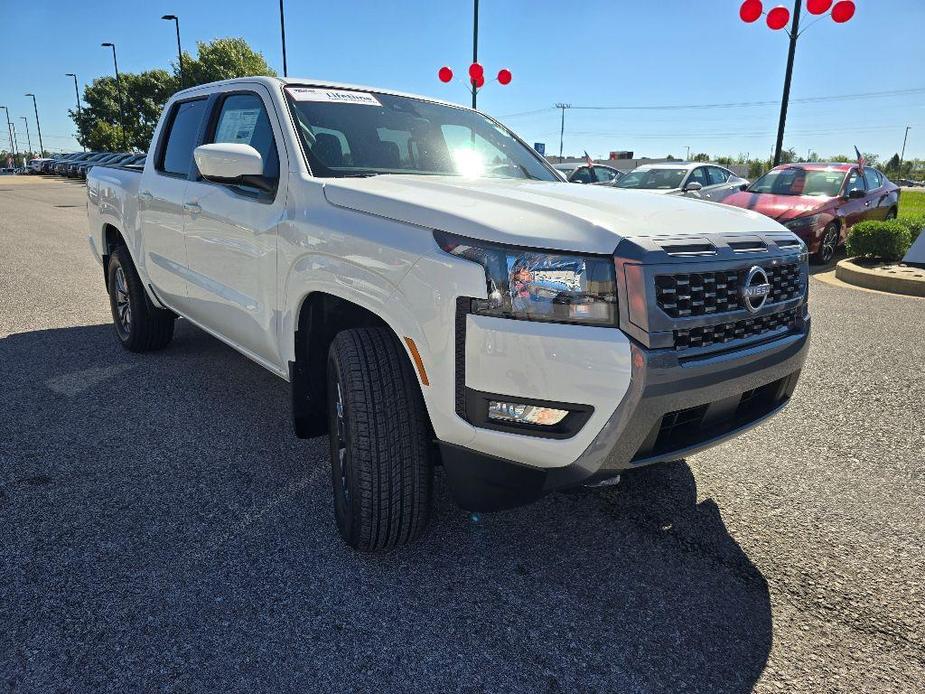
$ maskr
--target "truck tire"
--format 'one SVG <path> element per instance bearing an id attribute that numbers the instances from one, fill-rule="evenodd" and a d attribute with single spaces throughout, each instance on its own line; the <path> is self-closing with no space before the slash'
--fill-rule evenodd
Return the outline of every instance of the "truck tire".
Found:
<path id="1" fill-rule="evenodd" d="M 429 426 L 420 388 L 408 357 L 391 331 L 385 328 L 348 329 L 337 334 L 330 347 L 327 372 L 329 432 L 335 515 L 338 530 L 347 544 L 360 551 L 386 550 L 408 543 L 421 535 L 429 519 L 433 471 L 431 462 Z"/>
<path id="2" fill-rule="evenodd" d="M 173 313 L 153 306 L 147 296 L 141 281 L 126 247 L 120 245 L 111 254 L 107 270 L 110 304 L 116 335 L 124 348 L 133 352 L 145 352 L 164 348 L 172 340 L 176 316 Z"/>

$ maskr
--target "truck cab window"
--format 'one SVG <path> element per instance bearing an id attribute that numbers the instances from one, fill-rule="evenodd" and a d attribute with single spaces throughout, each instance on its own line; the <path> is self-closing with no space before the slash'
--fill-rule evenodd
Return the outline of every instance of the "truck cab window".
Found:
<path id="1" fill-rule="evenodd" d="M 176 176 L 188 176 L 198 133 L 207 102 L 204 98 L 180 103 L 175 106 L 166 141 L 157 170 Z"/>
<path id="2" fill-rule="evenodd" d="M 215 143 L 232 143 L 249 145 L 258 151 L 263 159 L 264 175 L 268 180 L 279 181 L 279 157 L 267 111 L 261 99 L 255 94 L 233 94 L 224 99 L 215 126 L 214 135 L 211 141 Z"/>

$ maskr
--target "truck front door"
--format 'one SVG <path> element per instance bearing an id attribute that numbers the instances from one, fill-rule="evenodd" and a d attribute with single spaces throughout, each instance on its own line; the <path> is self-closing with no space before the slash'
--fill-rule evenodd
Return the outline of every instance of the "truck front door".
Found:
<path id="1" fill-rule="evenodd" d="M 212 113 L 203 138 L 203 143 L 238 143 L 253 146 L 263 157 L 265 182 L 273 189 L 269 191 L 257 187 L 209 182 L 195 172 L 184 195 L 185 233 L 189 265 L 189 314 L 192 319 L 214 330 L 263 361 L 279 367 L 280 357 L 277 335 L 277 226 L 285 213 L 286 205 L 285 179 L 281 182 L 280 172 L 288 169 L 281 128 L 268 94 L 262 86 L 255 85 L 250 89 L 220 94 L 213 102 Z"/>

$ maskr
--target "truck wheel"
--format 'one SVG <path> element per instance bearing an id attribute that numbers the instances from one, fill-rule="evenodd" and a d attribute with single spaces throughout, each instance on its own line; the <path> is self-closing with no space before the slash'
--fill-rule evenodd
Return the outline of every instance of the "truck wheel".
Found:
<path id="1" fill-rule="evenodd" d="M 834 258 L 839 239 L 839 226 L 837 222 L 832 222 L 825 227 L 820 245 L 816 253 L 811 257 L 815 264 L 825 264 L 829 262 Z"/>
<path id="2" fill-rule="evenodd" d="M 353 548 L 363 551 L 386 550 L 409 542 L 420 536 L 429 518 L 432 480 L 429 427 L 422 395 L 408 357 L 392 333 L 384 328 L 342 330 L 330 346 L 327 372 L 329 432 L 336 523 L 341 536 Z"/>
<path id="3" fill-rule="evenodd" d="M 119 246 L 111 254 L 107 271 L 111 310 L 116 334 L 124 348 L 133 352 L 145 352 L 163 348 L 172 340 L 174 329 L 175 317 L 172 313 L 155 307 L 150 303 L 127 249 L 123 246 Z"/>

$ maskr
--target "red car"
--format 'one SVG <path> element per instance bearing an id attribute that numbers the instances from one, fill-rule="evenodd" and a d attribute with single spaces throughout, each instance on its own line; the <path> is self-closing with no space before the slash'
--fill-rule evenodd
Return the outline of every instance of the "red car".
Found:
<path id="1" fill-rule="evenodd" d="M 780 222 L 804 240 L 815 262 L 826 263 L 832 259 L 838 246 L 843 243 L 849 229 L 858 222 L 871 219 L 881 220 L 896 218 L 901 190 L 873 167 L 864 167 L 862 176 L 856 164 L 842 164 L 806 163 L 782 165 L 774 168 L 743 190 L 724 198 L 723 203 L 757 211 Z"/>

